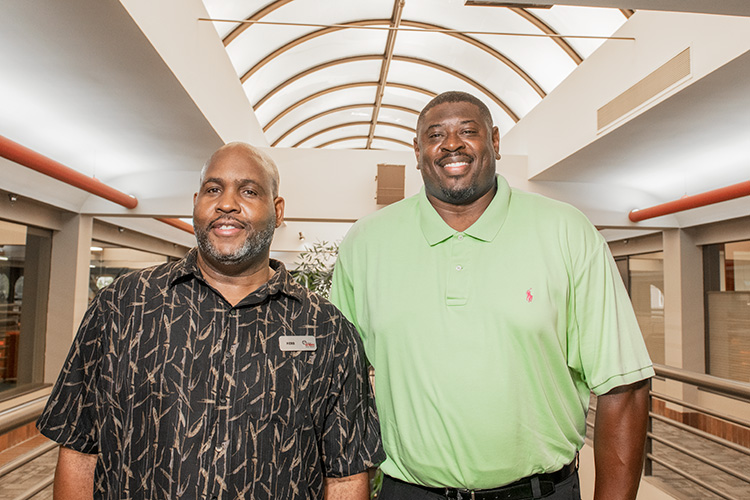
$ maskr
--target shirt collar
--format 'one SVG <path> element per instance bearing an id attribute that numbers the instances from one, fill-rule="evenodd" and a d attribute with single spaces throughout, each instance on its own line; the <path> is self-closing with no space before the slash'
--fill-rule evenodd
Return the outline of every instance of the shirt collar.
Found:
<path id="1" fill-rule="evenodd" d="M 465 234 L 482 241 L 491 241 L 496 237 L 506 218 L 510 202 L 511 190 L 506 180 L 501 175 L 496 175 L 497 185 L 497 192 L 487 208 L 477 221 L 464 231 Z M 448 239 L 457 232 L 446 223 L 430 203 L 423 187 L 419 195 L 419 209 L 420 226 L 429 245 L 433 246 Z"/>
<path id="2" fill-rule="evenodd" d="M 275 272 L 268 282 L 263 285 L 246 297 L 240 304 L 249 302 L 256 303 L 270 296 L 282 293 L 299 301 L 303 300 L 307 291 L 292 278 L 282 262 L 270 258 L 269 265 Z M 193 279 L 197 279 L 203 282 L 205 282 L 197 263 L 198 248 L 192 248 L 175 266 L 172 270 L 169 279 L 170 286 Z"/>

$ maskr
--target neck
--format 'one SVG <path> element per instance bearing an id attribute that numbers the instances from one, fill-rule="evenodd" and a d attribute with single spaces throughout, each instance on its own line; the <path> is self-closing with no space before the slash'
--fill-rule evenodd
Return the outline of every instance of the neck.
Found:
<path id="1" fill-rule="evenodd" d="M 456 205 L 448 203 L 433 196 L 427 193 L 428 200 L 445 222 L 453 229 L 460 232 L 465 231 L 479 219 L 491 202 L 497 191 L 496 183 L 489 191 L 476 200 L 465 205 Z"/>
<path id="2" fill-rule="evenodd" d="M 268 282 L 275 272 L 270 266 L 268 254 L 256 260 L 236 265 L 228 266 L 213 262 L 198 251 L 197 264 L 206 282 L 213 287 L 233 306 L 239 303 L 242 299 Z"/>

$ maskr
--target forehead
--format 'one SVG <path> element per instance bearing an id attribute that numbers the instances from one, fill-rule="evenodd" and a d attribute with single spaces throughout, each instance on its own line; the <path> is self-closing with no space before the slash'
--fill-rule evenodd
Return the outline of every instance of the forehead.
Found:
<path id="1" fill-rule="evenodd" d="M 422 128 L 446 124 L 453 121 L 457 122 L 474 121 L 481 123 L 484 122 L 480 109 L 473 103 L 460 101 L 462 102 L 447 102 L 436 105 L 425 112 L 422 122 Z"/>
<path id="2" fill-rule="evenodd" d="M 239 180 L 251 180 L 261 183 L 270 183 L 271 177 L 262 161 L 255 155 L 248 151 L 238 148 L 234 149 L 229 149 L 220 152 L 213 157 L 211 162 L 206 169 L 204 179 L 219 179 L 228 181 Z"/>

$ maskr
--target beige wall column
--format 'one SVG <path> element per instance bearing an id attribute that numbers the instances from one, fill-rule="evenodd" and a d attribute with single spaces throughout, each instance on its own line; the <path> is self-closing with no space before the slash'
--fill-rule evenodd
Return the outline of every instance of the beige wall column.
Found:
<path id="1" fill-rule="evenodd" d="M 64 214 L 62 229 L 53 233 L 47 324 L 47 333 L 45 353 L 45 383 L 53 383 L 59 374 L 75 333 L 88 305 L 88 288 L 90 253 L 93 219 L 90 215 Z"/>
<path id="2" fill-rule="evenodd" d="M 701 373 L 705 373 L 705 340 L 702 248 L 696 244 L 690 233 L 680 229 L 672 229 L 663 231 L 665 296 L 665 348 L 666 364 Z"/>
<path id="3" fill-rule="evenodd" d="M 681 229 L 670 229 L 663 232 L 665 300 L 665 364 L 705 374 L 705 340 L 702 249 L 696 243 L 691 234 Z M 699 396 L 697 388 L 675 382 L 668 382 L 666 392 L 685 400 L 695 402 Z M 667 403 L 667 407 L 680 411 L 686 410 Z"/>

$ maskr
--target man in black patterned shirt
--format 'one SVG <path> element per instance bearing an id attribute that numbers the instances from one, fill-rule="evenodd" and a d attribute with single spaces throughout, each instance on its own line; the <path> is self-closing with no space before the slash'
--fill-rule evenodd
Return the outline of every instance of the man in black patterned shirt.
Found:
<path id="1" fill-rule="evenodd" d="M 44 435 L 62 444 L 55 479 L 55 499 L 103 498 L 228 499 L 243 498 L 285 500 L 307 499 L 346 500 L 369 498 L 367 470 L 384 459 L 375 409 L 359 339 L 353 327 L 330 303 L 295 283 L 281 263 L 268 258 L 274 230 L 283 222 L 284 200 L 278 196 L 278 170 L 268 157 L 248 144 L 232 143 L 216 151 L 201 172 L 200 191 L 195 194 L 193 217 L 198 246 L 179 261 L 131 273 L 100 292 L 88 310 L 38 426 Z"/>

